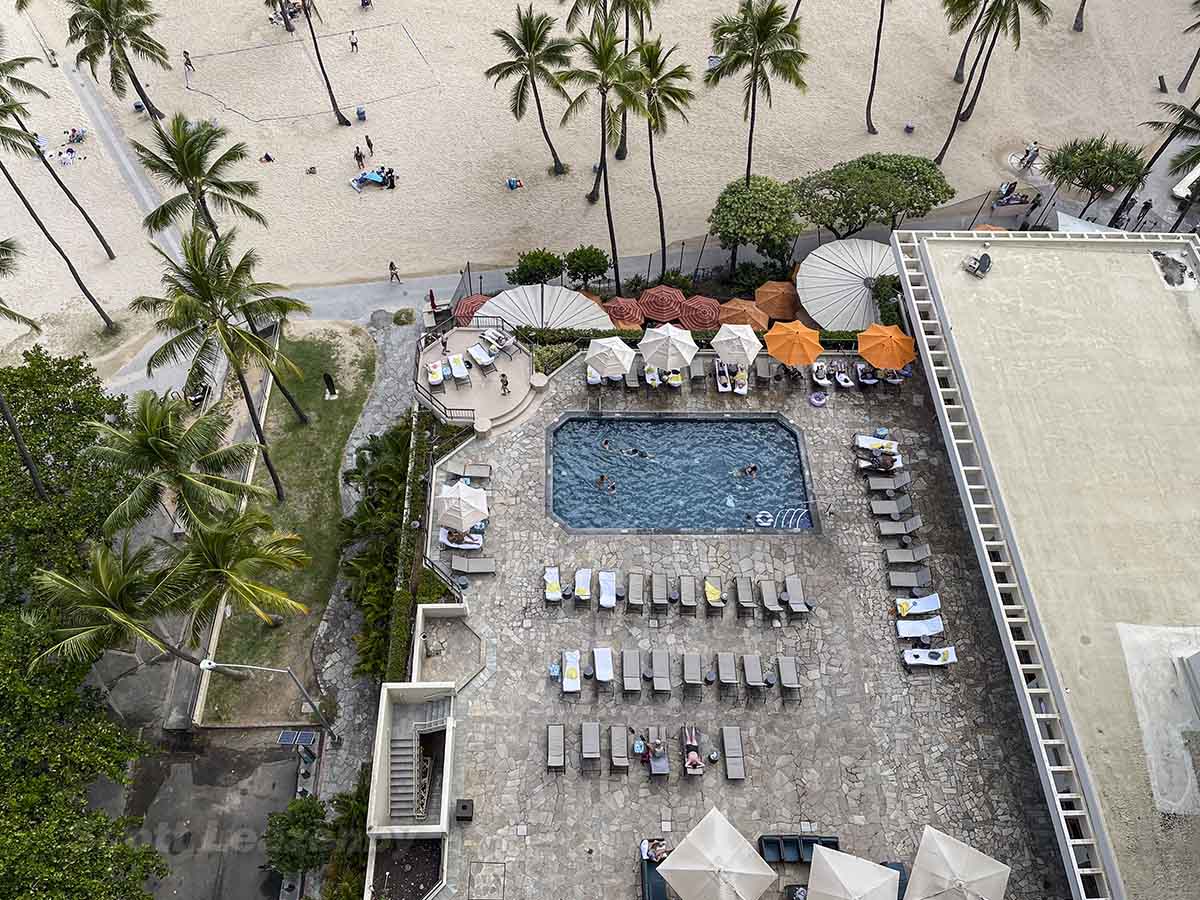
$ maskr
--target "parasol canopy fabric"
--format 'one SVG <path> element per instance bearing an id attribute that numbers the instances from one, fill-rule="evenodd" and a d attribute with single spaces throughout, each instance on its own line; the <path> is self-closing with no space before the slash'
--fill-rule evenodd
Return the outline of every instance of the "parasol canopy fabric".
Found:
<path id="1" fill-rule="evenodd" d="M 719 330 L 712 340 L 711 345 L 722 361 L 747 367 L 753 362 L 762 348 L 762 344 L 749 325 L 740 325 L 722 324 Z"/>
<path id="2" fill-rule="evenodd" d="M 916 358 L 914 340 L 894 325 L 884 326 L 876 323 L 858 334 L 858 353 L 868 362 L 877 368 L 890 369 L 899 369 Z"/>
<path id="3" fill-rule="evenodd" d="M 744 836 L 714 807 L 688 834 L 658 866 L 658 872 L 683 900 L 756 900 L 768 889 L 777 885 L 777 875 L 763 860 Z"/>
<path id="4" fill-rule="evenodd" d="M 682 326 L 691 330 L 710 330 L 717 329 L 720 323 L 720 303 L 715 299 L 701 295 L 693 295 L 685 300 L 681 306 L 679 321 Z"/>
<path id="5" fill-rule="evenodd" d="M 811 365 L 820 356 L 824 349 L 820 342 L 820 333 L 798 322 L 778 322 L 766 333 L 766 347 L 771 356 L 785 365 L 794 367 Z"/>
<path id="6" fill-rule="evenodd" d="M 899 872 L 856 856 L 827 848 L 818 844 L 814 848 L 814 853 L 808 885 L 808 900 L 896 900 L 899 888 Z"/>
<path id="7" fill-rule="evenodd" d="M 799 267 L 796 277 L 797 290 L 801 305 L 823 329 L 860 331 L 876 320 L 878 309 L 873 293 L 874 283 L 881 275 L 897 273 L 895 259 L 889 245 L 855 238 L 832 242 L 815 249 Z"/>
<path id="8" fill-rule="evenodd" d="M 698 349 L 689 331 L 668 324 L 646 330 L 638 348 L 641 352 L 647 366 L 671 371 L 681 369 L 690 364 Z"/>
<path id="9" fill-rule="evenodd" d="M 461 327 L 468 325 L 476 313 L 490 298 L 483 294 L 473 294 L 462 298 L 455 305 L 453 314 L 457 325 Z"/>
<path id="10" fill-rule="evenodd" d="M 628 374 L 637 353 L 619 337 L 609 337 L 590 341 L 585 357 L 586 363 L 594 369 L 601 377 L 612 378 Z"/>
<path id="11" fill-rule="evenodd" d="M 603 309 L 610 319 L 613 326 L 619 328 L 639 328 L 645 320 L 642 312 L 636 301 L 630 298 L 617 297 L 604 304 Z"/>
<path id="12" fill-rule="evenodd" d="M 482 490 L 470 486 L 462 481 L 458 481 L 442 490 L 437 497 L 440 510 L 439 523 L 448 528 L 460 531 L 465 531 L 489 517 L 486 493 Z"/>
<path id="13" fill-rule="evenodd" d="M 905 900 L 1003 900 L 1011 868 L 968 845 L 930 826 L 926 825 L 913 866 L 912 875 L 906 890 Z"/>
<path id="14" fill-rule="evenodd" d="M 637 302 L 646 320 L 658 322 L 672 322 L 677 320 L 680 315 L 681 307 L 685 300 L 683 293 L 676 288 L 665 285 L 657 285 L 643 291 Z"/>
<path id="15" fill-rule="evenodd" d="M 796 317 L 798 298 L 795 286 L 791 281 L 769 281 L 758 287 L 755 292 L 755 303 L 758 308 L 772 319 L 776 321 L 793 321 Z"/>
<path id="16" fill-rule="evenodd" d="M 766 331 L 769 324 L 769 317 L 757 307 L 753 301 L 742 299 L 735 299 L 721 305 L 719 316 L 721 323 L 750 325 L 755 331 Z"/>
<path id="17" fill-rule="evenodd" d="M 481 306 L 475 315 L 480 318 L 492 316 L 503 318 L 511 327 L 528 326 L 543 328 L 605 329 L 611 328 L 611 321 L 604 310 L 581 293 L 561 286 L 539 284 L 514 287 L 497 295 Z"/>

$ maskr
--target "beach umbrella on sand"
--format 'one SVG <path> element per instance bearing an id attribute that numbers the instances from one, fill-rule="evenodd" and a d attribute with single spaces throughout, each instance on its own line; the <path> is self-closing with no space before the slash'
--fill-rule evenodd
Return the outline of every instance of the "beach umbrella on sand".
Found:
<path id="1" fill-rule="evenodd" d="M 698 349 L 689 332 L 669 324 L 647 330 L 638 346 L 646 365 L 665 370 L 678 370 L 690 364 Z"/>
<path id="2" fill-rule="evenodd" d="M 1011 868 L 928 825 L 924 831 L 905 896 L 906 900 L 1003 900 Z"/>
<path id="3" fill-rule="evenodd" d="M 808 885 L 808 900 L 896 900 L 899 888 L 899 872 L 852 855 L 816 845 Z"/>
<path id="4" fill-rule="evenodd" d="M 874 282 L 883 274 L 897 274 L 896 262 L 890 247 L 882 243 L 854 238 L 827 243 L 813 251 L 801 264 L 795 277 L 800 303 L 821 328 L 831 330 L 862 330 L 877 319 L 878 308 L 873 296 Z"/>
<path id="5" fill-rule="evenodd" d="M 721 323 L 750 325 L 755 331 L 766 331 L 769 324 L 769 317 L 757 307 L 753 301 L 742 299 L 735 299 L 722 304 L 720 308 L 719 318 Z"/>
<path id="6" fill-rule="evenodd" d="M 885 326 L 876 323 L 858 334 L 858 353 L 876 368 L 891 369 L 899 369 L 916 358 L 913 339 L 904 333 L 895 325 Z"/>
<path id="7" fill-rule="evenodd" d="M 614 327 L 621 329 L 637 329 L 644 323 L 644 316 L 636 301 L 630 298 L 617 297 L 604 304 L 603 309 L 609 317 Z"/>
<path id="8" fill-rule="evenodd" d="M 456 303 L 453 314 L 457 325 L 461 327 L 466 327 L 476 313 L 490 298 L 483 294 L 473 294 L 462 298 Z"/>
<path id="9" fill-rule="evenodd" d="M 590 340 L 585 359 L 587 364 L 603 377 L 614 377 L 623 376 L 629 372 L 636 354 L 634 350 L 618 337 L 611 337 Z"/>
<path id="10" fill-rule="evenodd" d="M 437 498 L 439 507 L 439 524 L 448 528 L 459 531 L 465 531 L 488 517 L 488 507 L 486 494 L 483 490 L 469 486 L 462 481 L 458 481 L 443 489 Z"/>
<path id="11" fill-rule="evenodd" d="M 720 323 L 719 315 L 720 311 L 720 303 L 715 299 L 701 295 L 694 295 L 685 300 L 681 306 L 679 320 L 682 326 L 692 331 L 717 329 Z"/>
<path id="12" fill-rule="evenodd" d="M 791 281 L 769 281 L 758 287 L 755 292 L 755 305 L 772 319 L 778 321 L 790 321 L 796 318 L 798 298 L 795 286 Z"/>
<path id="13" fill-rule="evenodd" d="M 763 860 L 748 841 L 728 821 L 719 811 L 713 808 L 708 813 L 658 866 L 658 872 L 683 900 L 756 900 L 777 882 L 777 875 Z"/>
<path id="14" fill-rule="evenodd" d="M 778 322 L 766 333 L 766 346 L 769 354 L 785 365 L 794 367 L 812 365 L 824 350 L 820 342 L 820 334 L 799 322 Z"/>
<path id="15" fill-rule="evenodd" d="M 637 301 L 640 308 L 646 320 L 660 322 L 671 322 L 677 320 L 680 315 L 681 306 L 685 301 L 683 293 L 676 288 L 665 285 L 659 285 L 644 290 Z"/>
<path id="16" fill-rule="evenodd" d="M 725 362 L 747 367 L 752 363 L 762 348 L 762 344 L 749 325 L 740 325 L 722 324 L 719 330 L 712 340 L 711 345 L 721 359 Z"/>

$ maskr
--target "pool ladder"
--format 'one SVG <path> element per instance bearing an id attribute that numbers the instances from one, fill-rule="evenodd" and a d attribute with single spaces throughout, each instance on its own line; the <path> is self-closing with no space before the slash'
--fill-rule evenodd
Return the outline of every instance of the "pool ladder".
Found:
<path id="1" fill-rule="evenodd" d="M 795 529 L 812 525 L 809 508 L 806 506 L 785 508 L 774 514 L 772 524 L 766 527 L 785 529 Z"/>

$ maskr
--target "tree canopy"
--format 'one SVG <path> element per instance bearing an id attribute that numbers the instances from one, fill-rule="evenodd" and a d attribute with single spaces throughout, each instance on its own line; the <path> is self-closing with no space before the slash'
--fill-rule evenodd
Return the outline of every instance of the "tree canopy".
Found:
<path id="1" fill-rule="evenodd" d="M 1058 187 L 1071 187 L 1087 194 L 1088 199 L 1079 216 L 1084 214 L 1102 193 L 1136 186 L 1144 180 L 1147 166 L 1141 148 L 1127 142 L 1108 139 L 1107 134 L 1095 137 L 1071 140 L 1052 150 L 1046 155 L 1043 165 L 1043 175 Z"/>
<path id="2" fill-rule="evenodd" d="M 709 217 L 710 231 L 720 240 L 722 247 L 731 250 L 742 244 L 753 245 L 760 254 L 781 263 L 786 263 L 791 253 L 792 243 L 801 230 L 795 193 L 786 185 L 766 176 L 752 176 L 748 184 L 743 178 L 732 182 L 723 189 Z"/>
<path id="3" fill-rule="evenodd" d="M 325 821 L 326 809 L 324 802 L 314 796 L 292 799 L 285 811 L 269 814 L 265 838 L 266 856 L 271 867 L 280 874 L 302 873 L 324 865 L 330 854 L 330 833 Z"/>

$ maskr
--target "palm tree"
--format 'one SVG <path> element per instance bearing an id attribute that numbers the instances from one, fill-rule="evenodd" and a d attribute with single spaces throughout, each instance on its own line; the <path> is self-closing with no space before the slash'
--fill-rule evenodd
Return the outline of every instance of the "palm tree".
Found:
<path id="1" fill-rule="evenodd" d="M 682 121 L 687 122 L 686 109 L 694 97 L 694 93 L 687 85 L 692 78 L 690 67 L 685 64 L 671 66 L 670 58 L 678 49 L 677 44 L 664 52 L 660 37 L 652 41 L 642 41 L 637 48 L 638 72 L 645 101 L 645 111 L 648 128 L 648 151 L 651 175 L 658 215 L 661 247 L 660 280 L 666 272 L 667 243 L 661 193 L 657 176 L 654 148 L 654 135 L 665 133 L 670 115 L 677 115 Z"/>
<path id="2" fill-rule="evenodd" d="M 1199 97 L 1189 108 L 1176 103 L 1164 102 L 1159 104 L 1160 108 L 1172 115 L 1173 119 L 1169 121 L 1152 121 L 1140 123 L 1161 132 L 1168 132 L 1167 137 L 1147 161 L 1143 175 L 1143 179 L 1150 173 L 1153 167 L 1177 137 L 1186 130 L 1190 137 L 1200 141 L 1200 115 L 1195 115 L 1200 103 Z M 1114 211 L 1108 223 L 1109 228 L 1114 226 L 1131 202 L 1137 185 L 1129 187 L 1121 202 Z M 1199 155 L 1196 162 L 1200 162 Z"/>
<path id="3" fill-rule="evenodd" d="M 807 89 L 801 71 L 808 58 L 807 53 L 800 49 L 798 25 L 795 20 L 787 21 L 785 8 L 776 0 L 742 0 L 737 16 L 722 16 L 711 24 L 713 52 L 721 57 L 719 63 L 706 71 L 704 78 L 706 85 L 715 86 L 726 78 L 743 72 L 743 101 L 744 117 L 749 123 L 745 179 L 749 187 L 752 166 L 753 144 L 758 99 L 760 92 L 769 108 L 772 103 L 771 75 L 801 90 Z"/>
<path id="4" fill-rule="evenodd" d="M 1200 99 L 1190 108 L 1168 102 L 1159 103 L 1160 108 L 1172 115 L 1171 120 L 1143 122 L 1158 132 L 1170 132 L 1167 139 L 1146 165 L 1147 173 L 1175 137 L 1183 136 L 1191 142 L 1191 146 L 1174 156 L 1170 162 L 1169 173 L 1174 176 L 1190 170 L 1200 164 L 1200 113 L 1196 113 Z M 1177 219 L 1170 230 L 1175 233 L 1195 203 L 1200 199 L 1200 180 L 1193 185 Z"/>
<path id="5" fill-rule="evenodd" d="M 18 424 L 2 392 L 0 392 L 0 418 L 3 418 L 12 436 L 19 455 L 31 479 L 36 495 L 44 501 L 49 499 L 40 477 L 39 469 L 26 447 Z M 20 252 L 17 242 L 12 238 L 0 240 L 0 278 L 9 276 L 16 270 L 16 258 Z M 36 333 L 40 331 L 40 326 L 34 321 L 9 308 L 0 296 L 0 319 L 27 326 Z"/>
<path id="6" fill-rule="evenodd" d="M 279 381 L 280 367 L 297 374 L 299 369 L 266 340 L 237 324 L 248 319 L 280 323 L 293 313 L 309 311 L 306 303 L 278 295 L 279 285 L 254 281 L 253 270 L 259 261 L 256 253 L 250 250 L 235 263 L 231 260 L 232 230 L 214 242 L 203 229 L 193 229 L 185 235 L 182 243 L 183 261 L 177 262 L 158 247 L 154 248 L 164 260 L 163 297 L 138 296 L 130 305 L 131 310 L 157 315 L 156 330 L 170 337 L 148 359 L 147 370 L 150 375 L 158 366 L 190 359 L 191 375 L 206 371 L 219 354 L 224 354 L 236 374 L 262 454 L 279 502 L 284 500 L 283 487 L 269 455 L 265 434 L 245 374 L 248 366 L 264 367 Z"/>
<path id="7" fill-rule="evenodd" d="M 873 135 L 878 133 L 872 120 L 872 107 L 876 86 L 881 40 L 884 24 L 887 0 L 880 0 L 880 4 L 878 22 L 873 61 L 872 73 L 866 108 L 866 122 L 868 133 Z"/>
<path id="8" fill-rule="evenodd" d="M 559 76 L 564 83 L 579 86 L 580 92 L 569 104 L 562 118 L 563 125 L 580 113 L 587 105 L 593 92 L 599 99 L 600 147 L 599 175 L 602 181 L 616 292 L 620 295 L 621 287 L 618 250 L 612 216 L 607 161 L 608 145 L 615 135 L 621 107 L 630 107 L 640 114 L 645 110 L 629 55 L 622 52 L 620 39 L 610 17 L 601 16 L 594 21 L 590 34 L 577 38 L 575 45 L 581 52 L 583 65 L 565 70 Z"/>
<path id="9" fill-rule="evenodd" d="M 539 81 L 555 95 L 566 98 L 567 94 L 554 71 L 568 67 L 570 62 L 571 40 L 551 36 L 557 20 L 545 13 L 534 13 L 531 4 L 525 9 L 516 8 L 516 29 L 512 32 L 497 28 L 492 33 L 503 44 L 510 58 L 485 70 L 485 76 L 494 80 L 494 87 L 511 78 L 517 79 L 510 92 L 510 110 L 518 121 L 523 118 L 532 93 L 543 137 L 552 155 L 554 175 L 562 175 L 566 171 L 553 144 L 545 122 L 544 113 L 538 88 Z"/>
<path id="10" fill-rule="evenodd" d="M 1191 183 L 1186 201 L 1181 205 L 1179 214 L 1170 229 L 1171 234 L 1177 232 L 1194 205 L 1200 198 L 1200 181 Z"/>
<path id="11" fill-rule="evenodd" d="M 325 84 L 335 119 L 339 125 L 350 127 L 351 123 L 345 115 L 340 110 L 322 59 L 319 43 L 312 20 L 312 15 L 316 15 L 318 19 L 322 18 L 315 4 L 315 0 L 298 0 L 299 5 L 305 17 L 313 44 L 318 66 Z"/>
<path id="12" fill-rule="evenodd" d="M 653 9 L 656 0 L 614 0 L 612 12 L 624 14 L 624 26 L 623 51 L 628 54 L 630 50 L 631 23 L 636 24 L 639 42 L 644 40 L 646 31 L 650 28 Z M 627 131 L 628 109 L 622 109 L 619 141 L 614 155 L 617 160 L 624 160 L 627 156 Z"/>
<path id="13" fill-rule="evenodd" d="M 1084 30 L 1084 14 L 1087 0 L 1080 0 L 1080 4 L 1073 24 L 1073 30 L 1082 33 Z"/>
<path id="14" fill-rule="evenodd" d="M 76 64 L 86 64 L 95 80 L 99 61 L 106 57 L 109 68 L 109 85 L 115 96 L 123 99 L 131 82 L 147 113 L 154 119 L 163 119 L 163 114 L 151 101 L 132 64 L 131 55 L 166 70 L 170 69 L 167 50 L 147 32 L 161 18 L 152 8 L 150 0 L 68 0 L 69 8 L 73 11 L 68 20 L 68 43 L 81 45 L 76 56 Z"/>
<path id="15" fill-rule="evenodd" d="M 90 449 L 88 454 L 105 466 L 140 477 L 128 496 L 111 511 L 104 525 L 106 535 L 133 526 L 159 506 L 170 516 L 175 514 L 189 530 L 213 517 L 214 512 L 232 508 L 242 498 L 268 495 L 264 489 L 243 482 L 240 474 L 247 470 L 257 448 L 253 443 L 224 443 L 232 421 L 226 413 L 213 407 L 188 421 L 191 408 L 178 394 L 168 393 L 160 396 L 152 391 L 140 391 L 133 400 L 130 428 L 119 429 L 101 421 L 88 423 L 98 432 L 101 443 Z"/>
<path id="16" fill-rule="evenodd" d="M 962 48 L 953 79 L 956 83 L 963 83 L 966 58 L 970 47 L 976 36 L 984 15 L 989 5 L 990 0 L 942 0 L 943 8 L 949 22 L 949 34 L 958 34 L 974 16 L 974 21 Z"/>
<path id="17" fill-rule="evenodd" d="M 294 33 L 295 28 L 291 21 L 291 17 L 287 14 L 286 0 L 264 0 L 264 6 L 272 11 L 273 13 L 278 12 L 281 18 L 285 28 L 288 33 Z"/>
<path id="18" fill-rule="evenodd" d="M 78 271 L 61 246 L 49 231 L 1 158 L 0 159 L 0 172 L 46 239 L 65 263 L 79 289 L 103 320 L 106 332 L 113 333 L 117 330 L 116 325 L 84 283 Z M 38 154 L 31 135 L 21 128 L 0 124 L 0 151 L 7 151 L 17 156 L 30 157 Z M 28 115 L 25 108 L 20 102 L 0 102 L 0 123 L 17 116 Z"/>
<path id="19" fill-rule="evenodd" d="M 796 0 L 793 10 L 790 17 L 789 21 L 795 21 L 798 15 L 798 13 L 802 0 Z"/>
<path id="20" fill-rule="evenodd" d="M 50 97 L 44 90 L 21 77 L 19 73 L 25 66 L 38 61 L 36 57 L 21 57 L 5 58 L 4 35 L 0 29 L 0 104 L 18 103 L 23 97 L 31 95 Z M 61 179 L 57 171 L 33 139 L 32 135 L 17 110 L 10 112 L 12 120 L 19 130 L 25 133 L 33 143 L 42 164 L 61 190 L 83 218 L 101 245 L 110 261 L 116 258 L 111 247 L 102 233 L 78 200 Z"/>
<path id="21" fill-rule="evenodd" d="M 1142 183 L 1145 165 L 1141 148 L 1122 141 L 1111 140 L 1104 134 L 1095 137 L 1070 140 L 1047 154 L 1043 167 L 1043 173 L 1057 188 L 1068 185 L 1087 194 L 1088 198 L 1078 216 L 1083 217 L 1097 198 L 1114 187 L 1118 189 Z"/>

